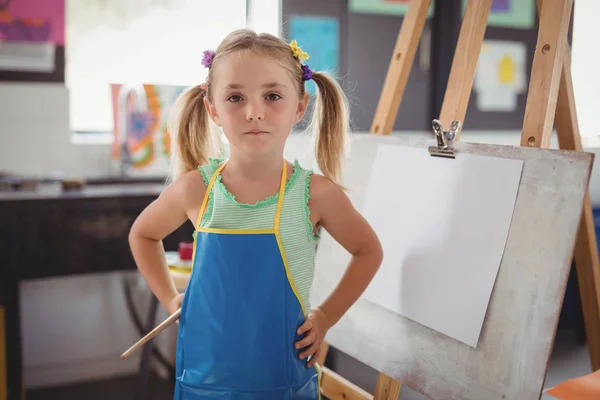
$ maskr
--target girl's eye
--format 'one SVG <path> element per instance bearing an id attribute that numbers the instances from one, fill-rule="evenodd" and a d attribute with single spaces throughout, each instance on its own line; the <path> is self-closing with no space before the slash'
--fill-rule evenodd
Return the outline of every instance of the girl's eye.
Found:
<path id="1" fill-rule="evenodd" d="M 280 99 L 282 97 L 277 94 L 273 93 L 271 93 L 267 95 L 267 99 L 271 101 L 275 101 Z"/>
<path id="2" fill-rule="evenodd" d="M 229 97 L 228 100 L 229 101 L 233 103 L 238 102 L 242 100 L 241 96 L 237 95 L 233 95 Z"/>

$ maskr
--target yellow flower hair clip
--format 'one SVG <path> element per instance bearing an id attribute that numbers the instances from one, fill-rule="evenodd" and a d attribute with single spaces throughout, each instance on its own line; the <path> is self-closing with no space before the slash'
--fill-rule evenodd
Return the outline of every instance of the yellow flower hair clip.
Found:
<path id="1" fill-rule="evenodd" d="M 290 43 L 290 47 L 292 50 L 294 57 L 298 58 L 301 61 L 305 60 L 309 58 L 309 55 L 305 52 L 301 50 L 296 41 L 297 40 L 292 40 Z"/>

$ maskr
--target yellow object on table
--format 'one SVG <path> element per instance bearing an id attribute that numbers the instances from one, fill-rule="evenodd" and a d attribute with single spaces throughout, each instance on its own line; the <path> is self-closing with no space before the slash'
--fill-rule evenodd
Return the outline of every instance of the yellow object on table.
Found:
<path id="1" fill-rule="evenodd" d="M 192 267 L 192 260 L 182 260 L 180 257 L 178 252 L 167 252 L 165 253 L 168 266 L 169 266 L 170 274 L 177 289 L 181 291 L 184 291 L 189 281 L 191 275 Z"/>

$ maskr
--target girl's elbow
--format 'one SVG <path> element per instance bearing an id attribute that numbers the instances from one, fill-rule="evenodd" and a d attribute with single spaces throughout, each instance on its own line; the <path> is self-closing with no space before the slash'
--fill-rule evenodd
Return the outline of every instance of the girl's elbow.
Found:
<path id="1" fill-rule="evenodd" d="M 383 249 L 380 242 L 378 240 L 377 242 L 374 246 L 373 253 L 373 263 L 376 269 L 378 269 L 382 263 L 383 261 L 384 254 Z"/>
<path id="2" fill-rule="evenodd" d="M 128 238 L 129 245 L 132 247 L 142 238 L 143 238 L 140 228 L 139 220 L 137 218 L 132 225 L 129 231 Z"/>

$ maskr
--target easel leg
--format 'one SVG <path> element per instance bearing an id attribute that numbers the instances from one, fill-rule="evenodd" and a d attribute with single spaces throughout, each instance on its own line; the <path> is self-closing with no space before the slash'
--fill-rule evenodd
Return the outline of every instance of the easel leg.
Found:
<path id="1" fill-rule="evenodd" d="M 387 135 L 391 133 L 395 122 L 404 91 L 410 72 L 414 60 L 414 56 L 422 33 L 431 0 L 411 0 L 406 14 L 403 20 L 381 93 L 379 101 L 371 128 L 371 133 Z"/>
<path id="2" fill-rule="evenodd" d="M 600 285 L 598 252 L 596 242 L 593 217 L 589 193 L 585 197 L 584 208 L 575 247 L 574 255 L 578 279 L 588 347 L 593 371 L 600 369 L 600 295 L 599 291 Z"/>
<path id="3" fill-rule="evenodd" d="M 533 64 L 521 144 L 533 147 L 549 147 L 553 125 L 556 127 L 560 149 L 583 151 L 577 118 L 572 81 L 570 49 L 566 38 L 572 10 L 573 1 L 555 2 L 544 2 L 538 0 L 537 4 L 540 21 L 539 35 Z M 589 191 L 585 197 L 583 210 L 574 252 L 589 350 L 593 370 L 600 369 L 600 268 Z"/>
<path id="4" fill-rule="evenodd" d="M 584 318 L 588 347 L 593 371 L 600 369 L 600 267 L 591 202 L 588 191 L 585 197 L 585 202 L 575 247 L 574 255 Z M 558 136 L 559 148 L 566 150 L 583 151 L 583 148 L 577 118 L 570 65 L 571 61 L 570 50 L 568 47 L 564 57 L 555 118 L 555 125 Z"/>
<path id="5" fill-rule="evenodd" d="M 573 0 L 565 0 L 557 1 L 553 0 L 541 9 L 540 13 L 537 43 L 534 55 L 528 91 L 521 141 L 521 146 L 549 148 L 556 110 L 558 92 L 563 65 L 564 55 L 568 44 L 567 39 L 567 34 L 573 4 Z"/>
<path id="6" fill-rule="evenodd" d="M 380 373 L 376 384 L 374 398 L 376 400 L 394 400 L 398 399 L 400 393 L 401 387 L 401 383 L 381 373 Z"/>
<path id="7" fill-rule="evenodd" d="M 474 80 L 478 61 L 485 34 L 488 19 L 492 4 L 492 0 L 469 0 L 466 6 L 457 44 L 441 110 L 439 119 L 444 127 L 448 127 L 454 119 L 459 121 L 463 127 Z M 460 129 L 456 135 L 455 141 L 460 138 Z"/>

